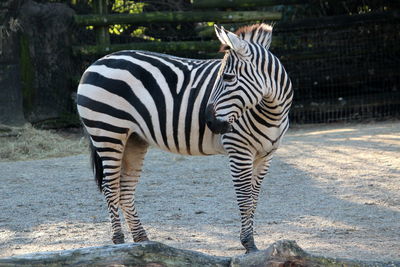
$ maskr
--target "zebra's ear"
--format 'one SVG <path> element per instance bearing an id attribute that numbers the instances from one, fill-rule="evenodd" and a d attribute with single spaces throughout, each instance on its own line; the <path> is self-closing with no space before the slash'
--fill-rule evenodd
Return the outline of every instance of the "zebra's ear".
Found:
<path id="1" fill-rule="evenodd" d="M 227 45 L 228 46 L 233 50 L 235 50 L 235 52 L 239 52 L 244 51 L 244 50 L 246 46 L 246 42 L 241 39 L 235 34 L 229 31 L 225 30 L 223 26 L 220 29 L 215 23 L 214 25 L 215 31 L 218 38 L 223 45 Z"/>

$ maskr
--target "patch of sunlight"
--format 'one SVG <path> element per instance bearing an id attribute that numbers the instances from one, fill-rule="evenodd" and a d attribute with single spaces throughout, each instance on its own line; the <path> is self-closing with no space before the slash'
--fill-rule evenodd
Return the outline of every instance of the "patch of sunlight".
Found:
<path id="1" fill-rule="evenodd" d="M 28 229 L 12 231 L 6 230 L 0 228 L 0 257 L 5 257 L 29 253 L 73 249 L 83 247 L 104 245 L 110 243 L 109 234 L 109 229 L 108 224 L 103 222 L 98 223 L 66 222 L 53 222 L 40 224 Z"/>
<path id="2" fill-rule="evenodd" d="M 379 134 L 374 136 L 376 136 L 376 138 L 380 138 L 393 139 L 400 140 L 400 135 L 384 134 Z"/>
<path id="3" fill-rule="evenodd" d="M 347 129 L 335 129 L 329 130 L 317 131 L 309 132 L 301 135 L 318 135 L 329 134 L 336 133 L 353 132 L 357 130 L 358 129 L 349 128 Z"/>
<path id="4" fill-rule="evenodd" d="M 356 137 L 352 137 L 348 138 L 348 140 L 361 141 L 371 141 L 388 144 L 395 145 L 400 145 L 400 136 L 398 135 L 393 135 L 387 134 L 385 135 L 378 135 L 370 136 L 372 135 L 367 135 Z"/>
<path id="5" fill-rule="evenodd" d="M 140 26 L 131 33 L 132 38 L 133 37 L 137 37 L 141 38 L 145 40 L 156 41 L 161 41 L 161 39 L 146 35 L 145 31 L 148 29 L 145 27 Z"/>
<path id="6" fill-rule="evenodd" d="M 109 33 L 112 34 L 120 35 L 124 30 L 128 28 L 129 27 L 127 27 L 123 25 L 116 24 L 109 27 Z"/>
<path id="7" fill-rule="evenodd" d="M 178 226 L 174 224 L 166 224 L 161 227 L 160 225 L 146 225 L 146 230 L 151 240 L 157 241 L 178 248 L 194 250 L 199 252 L 222 256 L 231 256 L 242 250 L 238 235 L 239 228 L 230 226 L 226 227 L 217 226 L 206 224 L 195 226 Z M 223 244 L 221 246 L 221 240 L 223 240 Z"/>
<path id="8" fill-rule="evenodd" d="M 303 218 L 299 221 L 294 221 L 290 223 L 301 228 L 305 228 L 314 230 L 327 231 L 337 232 L 344 231 L 350 231 L 348 232 L 360 230 L 356 226 L 347 224 L 341 221 L 335 220 L 331 220 L 325 217 L 318 216 L 314 215 L 308 215 L 301 217 Z"/>
<path id="9" fill-rule="evenodd" d="M 6 244 L 10 239 L 12 239 L 13 236 L 14 238 L 15 232 L 8 230 L 9 229 L 0 228 L 0 243 Z"/>
<path id="10" fill-rule="evenodd" d="M 113 4 L 112 9 L 115 12 L 120 13 L 124 13 L 128 12 L 130 14 L 138 14 L 143 12 L 143 9 L 146 4 L 146 3 L 139 2 L 130 0 L 115 0 Z"/>
<path id="11" fill-rule="evenodd" d="M 86 137 L 68 137 L 64 136 L 60 133 L 54 131 L 37 129 L 27 124 L 27 125 L 15 131 L 15 136 L 5 137 L 0 137 L 0 161 L 31 160 L 68 156 L 86 153 L 88 145 Z"/>
<path id="12" fill-rule="evenodd" d="M 115 0 L 112 7 L 112 11 L 113 11 L 117 13 L 121 13 L 138 14 L 143 13 L 143 8 L 145 7 L 146 3 L 136 2 L 138 1 L 124 0 Z M 130 29 L 130 25 L 126 25 L 114 24 L 116 25 L 111 25 L 109 28 L 109 33 L 112 34 L 119 35 L 125 31 L 129 30 Z"/>

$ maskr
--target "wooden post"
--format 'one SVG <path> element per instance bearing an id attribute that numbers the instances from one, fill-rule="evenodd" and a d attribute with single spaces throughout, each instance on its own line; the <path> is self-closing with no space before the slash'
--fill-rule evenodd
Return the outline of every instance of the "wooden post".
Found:
<path id="1" fill-rule="evenodd" d="M 163 12 L 148 12 L 137 14 L 117 14 L 101 15 L 97 14 L 81 15 L 75 15 L 74 19 L 77 25 L 85 25 L 102 26 L 116 24 L 126 24 L 145 25 L 148 23 L 173 22 L 171 23 L 184 22 L 203 22 L 212 21 L 220 23 L 241 22 L 258 21 L 256 20 L 264 21 L 279 20 L 283 17 L 281 12 L 253 11 L 232 11 L 228 12 L 220 11 L 165 11 Z"/>
<path id="2" fill-rule="evenodd" d="M 262 7 L 280 5 L 306 4 L 312 2 L 308 0 L 218 0 L 220 1 L 212 0 L 193 0 L 193 7 L 199 9 L 222 8 L 232 8 L 247 7 L 245 8 L 252 7 L 257 7 L 255 8 Z"/>
<path id="3" fill-rule="evenodd" d="M 104 25 L 102 26 L 98 26 L 95 28 L 96 34 L 96 41 L 97 45 L 106 46 L 110 45 L 110 38 L 108 30 L 108 25 Z M 108 0 L 94 0 L 93 2 L 94 6 L 94 10 L 96 14 L 100 15 L 104 15 L 108 14 Z"/>

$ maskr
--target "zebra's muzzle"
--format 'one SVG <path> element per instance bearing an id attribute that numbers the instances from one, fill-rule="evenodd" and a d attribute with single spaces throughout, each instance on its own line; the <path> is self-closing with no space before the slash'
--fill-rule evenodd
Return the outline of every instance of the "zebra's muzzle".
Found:
<path id="1" fill-rule="evenodd" d="M 214 105 L 212 104 L 208 104 L 206 108 L 205 116 L 206 118 L 206 123 L 210 130 L 215 134 L 223 134 L 232 131 L 232 127 L 230 123 L 227 121 L 221 120 L 216 118 L 215 116 Z"/>

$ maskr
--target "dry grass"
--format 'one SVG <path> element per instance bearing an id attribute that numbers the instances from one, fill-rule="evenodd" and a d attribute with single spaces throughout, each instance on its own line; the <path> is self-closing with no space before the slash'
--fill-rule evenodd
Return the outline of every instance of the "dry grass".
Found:
<path id="1" fill-rule="evenodd" d="M 50 130 L 42 130 L 36 129 L 29 125 L 22 128 L 13 128 L 1 129 L 0 142 L 0 161 L 32 160 L 56 157 L 60 157 L 83 153 L 86 153 L 88 145 L 86 139 L 82 134 L 74 133 L 58 132 Z"/>

